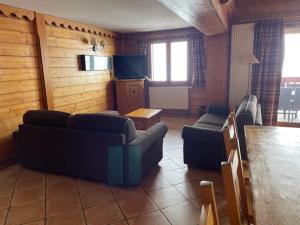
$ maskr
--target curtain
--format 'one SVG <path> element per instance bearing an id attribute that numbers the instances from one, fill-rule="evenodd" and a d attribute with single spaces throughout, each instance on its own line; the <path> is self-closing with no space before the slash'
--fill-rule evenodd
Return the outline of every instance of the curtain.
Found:
<path id="1" fill-rule="evenodd" d="M 261 63 L 253 65 L 251 88 L 251 93 L 257 96 L 258 100 L 261 104 L 262 108 L 262 117 L 264 125 L 272 125 L 277 123 L 277 113 L 280 90 L 280 86 L 282 71 L 284 52 L 284 24 L 282 19 L 277 19 L 273 20 L 266 20 L 255 22 L 254 43 L 254 54 Z"/>
<path id="2" fill-rule="evenodd" d="M 137 43 L 137 54 L 142 55 L 147 55 L 147 41 L 145 40 L 138 40 Z"/>
<path id="3" fill-rule="evenodd" d="M 205 85 L 206 69 L 206 54 L 204 41 L 203 34 L 201 33 L 195 33 L 197 34 L 193 34 L 191 42 L 191 69 L 192 77 L 191 82 L 192 86 L 197 87 L 201 87 Z"/>

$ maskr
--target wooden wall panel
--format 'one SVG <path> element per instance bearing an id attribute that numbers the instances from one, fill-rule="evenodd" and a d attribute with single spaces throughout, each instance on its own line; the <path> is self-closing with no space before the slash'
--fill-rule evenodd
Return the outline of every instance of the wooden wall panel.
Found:
<path id="1" fill-rule="evenodd" d="M 299 0 L 237 0 L 237 7 L 234 13 L 234 23 L 238 23 L 251 22 L 261 19 L 280 18 L 284 18 L 288 22 L 294 22 L 294 18 L 299 25 L 300 8 L 300 4 Z"/>
<path id="2" fill-rule="evenodd" d="M 0 164 L 14 156 L 12 137 L 12 132 L 17 129 L 18 125 L 22 122 L 22 116 L 27 110 L 34 109 L 41 109 L 43 104 L 41 92 L 39 67 L 38 56 L 36 45 L 36 40 L 33 22 L 28 21 L 15 18 L 1 16 L 0 19 Z"/>
<path id="3" fill-rule="evenodd" d="M 51 25 L 47 25 L 46 29 L 47 39 L 47 44 L 49 55 L 49 71 L 51 79 L 51 83 L 53 94 L 53 99 L 54 109 L 74 113 L 97 112 L 114 108 L 113 87 L 110 71 L 80 71 L 78 67 L 78 55 L 83 54 L 105 56 L 110 56 L 117 53 L 117 40 L 111 37 L 106 37 L 88 33 L 58 27 Z M 95 39 L 99 44 L 100 40 L 105 40 L 106 45 L 104 49 L 93 53 L 91 44 Z"/>

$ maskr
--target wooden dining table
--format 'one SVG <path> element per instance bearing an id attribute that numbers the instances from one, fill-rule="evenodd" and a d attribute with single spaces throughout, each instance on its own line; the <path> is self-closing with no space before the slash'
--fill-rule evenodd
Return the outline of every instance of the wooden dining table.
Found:
<path id="1" fill-rule="evenodd" d="M 249 160 L 249 166 L 255 216 L 256 225 L 296 225 L 300 224 L 300 128 L 275 127 L 257 126 L 245 126 L 245 134 Z"/>

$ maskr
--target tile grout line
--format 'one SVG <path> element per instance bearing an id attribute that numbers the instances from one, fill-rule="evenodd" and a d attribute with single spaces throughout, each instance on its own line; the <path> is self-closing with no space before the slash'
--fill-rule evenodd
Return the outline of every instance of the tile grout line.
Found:
<path id="1" fill-rule="evenodd" d="M 83 205 L 80 193 L 77 182 L 77 179 L 75 178 L 73 178 L 75 182 L 76 187 L 78 196 L 80 201 L 82 211 L 85 222 L 86 225 L 88 224 L 87 221 Z"/>
<path id="2" fill-rule="evenodd" d="M 18 169 L 16 178 L 13 189 L 11 193 L 11 195 L 8 208 L 7 211 L 6 217 L 4 223 L 4 225 L 6 225 L 8 218 L 9 213 L 11 208 L 11 205 L 15 190 L 17 182 L 19 177 L 19 172 L 20 174 L 21 167 L 18 168 Z"/>
<path id="3" fill-rule="evenodd" d="M 125 220 L 128 225 L 129 223 L 129 222 L 124 213 L 119 203 L 119 201 L 116 196 L 114 192 L 112 190 L 111 186 L 108 186 L 117 204 Z M 117 221 L 116 223 L 118 223 Z"/>

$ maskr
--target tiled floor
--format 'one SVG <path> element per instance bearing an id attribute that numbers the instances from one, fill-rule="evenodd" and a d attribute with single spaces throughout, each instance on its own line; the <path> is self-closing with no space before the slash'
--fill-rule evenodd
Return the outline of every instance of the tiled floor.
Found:
<path id="1" fill-rule="evenodd" d="M 196 225 L 200 214 L 201 202 L 199 191 L 199 182 L 204 179 L 214 181 L 219 213 L 223 225 L 227 223 L 226 211 L 221 177 L 220 173 L 192 168 L 188 168 L 183 162 L 182 146 L 183 144 L 180 135 L 182 124 L 192 124 L 195 119 L 191 118 L 174 118 L 166 117 L 161 119 L 168 124 L 169 130 L 164 142 L 164 158 L 153 170 L 140 186 L 128 188 L 110 187 L 103 184 L 34 171 L 15 165 L 0 171 L 0 225 L 15 225 L 19 224 L 36 225 L 104 225 L 108 224 L 123 225 Z"/>

